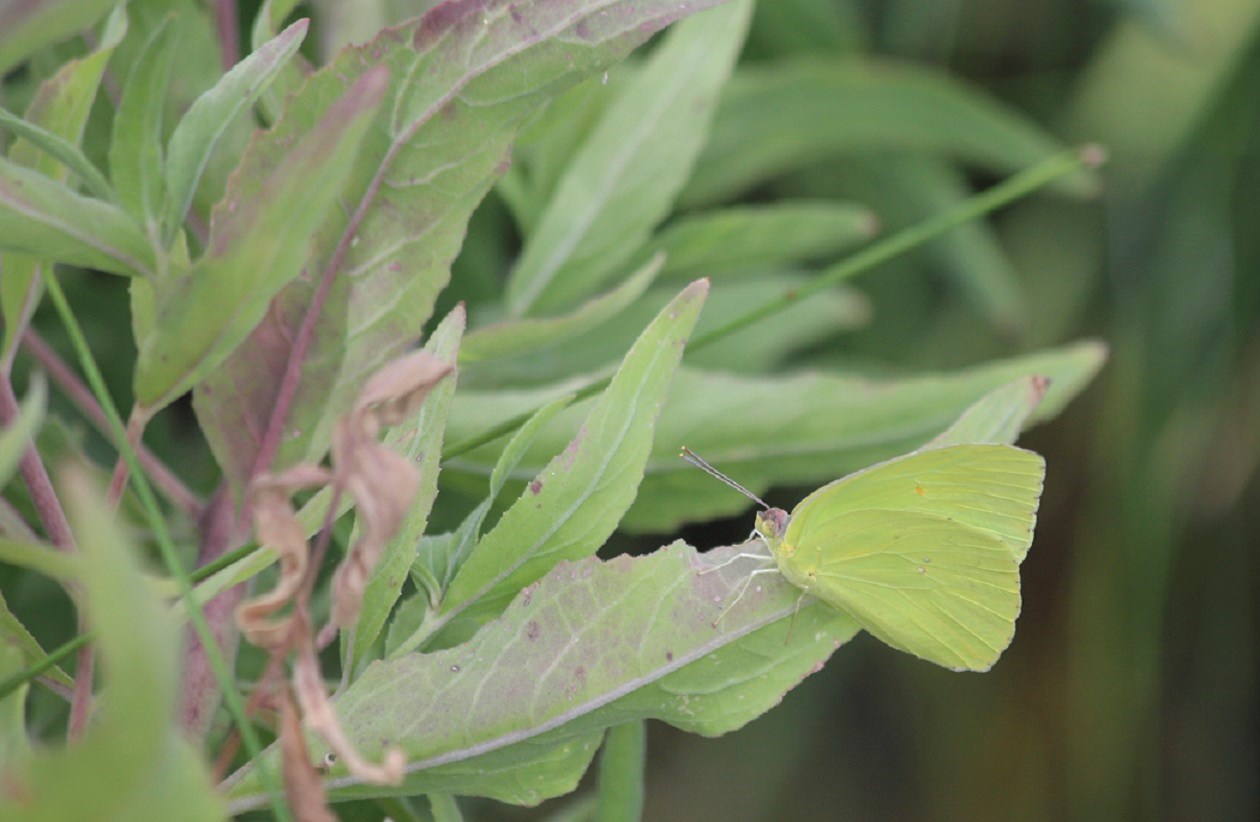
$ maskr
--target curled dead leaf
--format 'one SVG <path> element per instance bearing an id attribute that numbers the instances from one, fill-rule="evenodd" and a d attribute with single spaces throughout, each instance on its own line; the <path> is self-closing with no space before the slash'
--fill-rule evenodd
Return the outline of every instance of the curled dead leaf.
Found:
<path id="1" fill-rule="evenodd" d="M 344 764 L 354 776 L 374 784 L 396 785 L 401 783 L 405 772 L 406 758 L 404 752 L 397 748 L 387 748 L 381 765 L 374 765 L 363 758 L 345 734 L 325 690 L 314 643 L 309 639 L 303 643 L 295 661 L 293 683 L 298 703 L 308 726 L 322 738 L 336 756 L 339 763 Z"/>
<path id="2" fill-rule="evenodd" d="M 311 764 L 298 709 L 291 691 L 286 689 L 282 699 L 280 733 L 279 737 L 282 761 L 282 773 L 286 798 L 296 820 L 303 822 L 336 822 L 336 817 L 329 808 L 320 774 L 316 768 Z"/>
<path id="3" fill-rule="evenodd" d="M 278 475 L 261 477 L 251 485 L 250 495 L 256 538 L 260 545 L 277 551 L 280 577 L 272 589 L 241 604 L 236 611 L 237 624 L 248 640 L 259 647 L 274 649 L 284 644 L 290 635 L 292 617 L 271 618 L 295 597 L 303 581 L 308 563 L 309 549 L 303 528 L 298 521 L 291 500 L 295 491 L 327 484 L 332 476 L 327 470 L 313 466 L 301 465 Z"/>
<path id="4" fill-rule="evenodd" d="M 369 380 L 349 415 L 340 420 L 333 433 L 332 458 L 336 483 L 354 497 L 361 535 L 333 577 L 332 625 L 344 628 L 355 624 L 365 588 L 389 538 L 395 533 L 402 522 L 420 484 L 419 468 L 378 441 L 382 427 L 399 423 L 415 413 L 432 387 L 454 369 L 452 364 L 420 349 L 387 365 Z"/>

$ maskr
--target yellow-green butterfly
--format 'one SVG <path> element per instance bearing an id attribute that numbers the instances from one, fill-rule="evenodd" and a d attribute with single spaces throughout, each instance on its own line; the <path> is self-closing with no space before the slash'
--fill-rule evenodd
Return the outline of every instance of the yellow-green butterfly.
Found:
<path id="1" fill-rule="evenodd" d="M 682 457 L 756 501 L 764 509 L 756 515 L 756 533 L 766 542 L 782 576 L 805 592 L 852 616 L 866 631 L 893 647 L 954 670 L 988 670 L 1011 642 L 1020 608 L 1019 565 L 1030 547 L 1044 476 L 1044 460 L 1037 454 L 1009 445 L 957 445 L 920 451 L 869 467 L 820 488 L 798 504 L 791 514 L 768 505 L 684 447 Z"/>

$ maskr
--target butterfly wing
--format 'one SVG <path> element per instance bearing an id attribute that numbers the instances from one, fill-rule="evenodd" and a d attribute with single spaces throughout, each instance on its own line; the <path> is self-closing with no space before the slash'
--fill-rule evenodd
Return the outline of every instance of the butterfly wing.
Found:
<path id="1" fill-rule="evenodd" d="M 928 513 L 879 509 L 849 511 L 843 518 L 830 518 L 824 526 L 796 535 L 799 542 L 792 543 L 792 523 L 776 555 L 782 573 L 797 586 L 854 617 L 868 631 L 891 646 L 954 670 L 988 670 L 1010 643 L 1020 608 L 1018 562 L 1001 539 L 990 533 Z"/>
<path id="2" fill-rule="evenodd" d="M 792 513 L 786 538 L 826 526 L 828 520 L 866 509 L 925 512 L 993 534 L 1004 543 L 1020 562 L 1030 546 L 1045 473 L 1044 460 L 1040 455 L 1010 445 L 990 445 L 963 445 L 918 452 L 881 463 L 825 485 L 802 501 Z"/>

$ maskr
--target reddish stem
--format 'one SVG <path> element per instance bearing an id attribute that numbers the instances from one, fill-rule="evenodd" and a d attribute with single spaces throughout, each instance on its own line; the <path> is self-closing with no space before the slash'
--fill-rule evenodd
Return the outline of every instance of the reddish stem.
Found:
<path id="1" fill-rule="evenodd" d="M 27 329 L 22 338 L 22 345 L 41 366 L 60 389 L 80 410 L 99 432 L 108 438 L 113 438 L 108 418 L 89 389 L 60 357 L 53 348 L 32 329 Z M 203 512 L 203 503 L 183 484 L 181 480 L 139 442 L 135 442 L 136 452 L 143 467 L 155 486 L 167 499 L 191 519 L 199 519 Z"/>
<path id="2" fill-rule="evenodd" d="M 215 4 L 215 12 L 221 55 L 221 66 L 225 72 L 233 67 L 240 59 L 239 15 L 236 0 L 218 0 Z"/>

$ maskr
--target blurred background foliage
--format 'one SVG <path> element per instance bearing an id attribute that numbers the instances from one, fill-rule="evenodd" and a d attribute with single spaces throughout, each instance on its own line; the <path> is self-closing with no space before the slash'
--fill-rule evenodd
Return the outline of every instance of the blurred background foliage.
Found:
<path id="1" fill-rule="evenodd" d="M 743 66 L 764 71 L 807 56 L 877 65 L 894 58 L 966 85 L 1025 113 L 1066 142 L 1096 141 L 1110 154 L 1102 197 L 1088 204 L 1041 195 L 990 220 L 982 257 L 953 255 L 1012 277 L 1023 312 L 984 315 L 937 247 L 863 279 L 874 306 L 872 323 L 815 355 L 821 361 L 941 368 L 1085 336 L 1106 339 L 1113 355 L 1094 386 L 1058 420 L 1023 440 L 1048 457 L 1049 471 L 1035 546 L 1024 568 L 1025 603 L 1015 644 L 993 671 L 980 677 L 949 674 L 860 639 L 786 698 L 783 706 L 737 734 L 713 742 L 653 728 L 647 818 L 773 819 L 789 807 L 794 818 L 1085 819 L 1156 818 L 1254 818 L 1260 811 L 1257 752 L 1257 531 L 1248 514 L 1260 501 L 1260 231 L 1260 96 L 1259 4 L 1250 0 L 1077 0 L 1073 2 L 777 0 L 759 5 Z M 871 205 L 884 220 L 942 206 L 943 174 L 927 157 L 890 152 L 886 157 L 838 152 L 777 183 L 774 189 L 851 197 Z M 955 246 L 978 245 L 958 231 Z"/>
<path id="2" fill-rule="evenodd" d="M 655 725 L 650 729 L 647 819 L 981 819 L 1256 818 L 1260 813 L 1256 701 L 1257 539 L 1246 512 L 1260 505 L 1260 233 L 1254 224 L 1260 211 L 1260 0 L 760 0 L 739 68 L 719 108 L 711 140 L 661 242 L 695 209 L 715 203 L 813 203 L 808 219 L 860 231 L 872 213 L 884 234 L 944 210 L 1057 145 L 1097 142 L 1109 152 L 1102 192 L 1091 198 L 1083 184 L 1041 194 L 880 268 L 796 315 L 786 314 L 705 353 L 705 366 L 754 371 L 780 366 L 878 377 L 954 369 L 1086 338 L 1104 339 L 1112 354 L 1096 383 L 1062 415 L 1023 440 L 1048 458 L 1049 470 L 1036 541 L 1023 571 L 1025 602 L 1016 641 L 993 671 L 981 676 L 948 673 L 860 638 L 786 697 L 782 706 L 736 734 L 710 741 Z M 534 202 L 549 196 L 559 173 L 547 159 L 565 156 L 599 113 L 578 89 L 526 136 L 517 158 L 533 189 L 511 176 L 477 213 L 442 308 L 466 299 L 472 313 L 494 311 Z M 126 296 L 85 273 L 67 273 L 67 286 L 120 398 L 126 397 L 135 353 L 122 323 Z M 309 47 L 326 52 L 436 4 L 430 0 L 323 1 Z M 217 475 L 188 410 L 177 406 L 147 432 L 153 450 L 177 458 L 183 477 L 207 492 Z M 576 345 L 559 364 L 547 357 L 467 368 L 467 386 L 526 385 L 597 366 L 599 356 Z M 667 271 L 642 302 L 600 331 L 618 356 L 635 327 L 697 270 Z M 727 543 L 746 536 L 750 515 L 685 528 L 683 537 L 699 547 Z M 716 292 L 709 308 L 757 304 L 765 283 L 733 273 L 725 297 Z M 469 803 L 475 818 L 562 817 L 573 800 L 557 800 L 533 811 Z M 46 425 L 42 447 L 107 451 L 83 430 Z M 13 594 L 15 611 L 58 595 L 55 586 L 34 579 Z M 652 550 L 666 538 L 650 533 L 617 538 L 607 551 Z M 6 79 L 5 106 L 20 111 L 30 90 L 19 76 Z M 775 489 L 770 502 L 791 507 L 811 487 Z M 35 326 L 64 351 L 55 321 L 41 312 Z M 801 255 L 833 258 L 861 238 L 851 238 Z M 51 637 L 69 633 L 62 607 L 43 628 Z M 443 499 L 459 499 L 457 469 L 447 477 Z M 751 155 L 762 164 L 742 178 L 736 161 Z M 995 142 L 1012 148 L 1008 157 L 984 154 Z M 251 20 L 259 4 L 241 2 L 242 20 Z M 54 392 L 53 408 L 78 417 Z M 484 482 L 466 480 L 472 500 Z"/>

